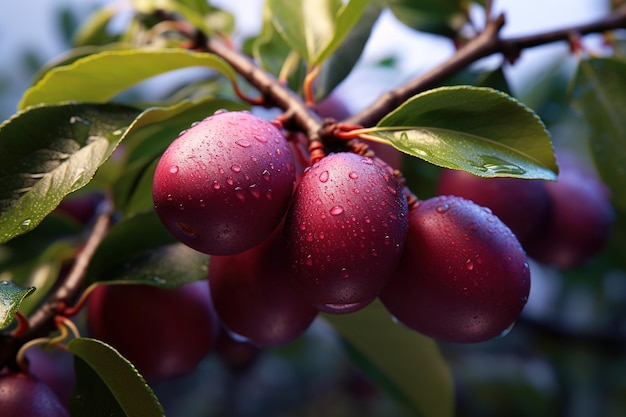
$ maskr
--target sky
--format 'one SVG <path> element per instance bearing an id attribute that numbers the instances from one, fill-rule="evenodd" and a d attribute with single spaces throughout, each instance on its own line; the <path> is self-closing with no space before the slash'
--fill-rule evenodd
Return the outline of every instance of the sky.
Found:
<path id="1" fill-rule="evenodd" d="M 398 24 L 390 13 L 385 13 L 376 26 L 362 58 L 363 71 L 355 72 L 340 88 L 342 94 L 349 96 L 354 110 L 365 106 L 384 90 L 400 83 L 441 62 L 452 53 L 451 45 L 446 41 L 430 35 L 416 35 L 414 31 Z M 0 115 L 14 109 L 14 103 L 31 81 L 22 74 L 20 54 L 26 49 L 36 51 L 45 62 L 61 53 L 65 47 L 58 33 L 56 11 L 62 6 L 71 7 L 79 17 L 84 17 L 98 5 L 111 4 L 112 0 L 24 0 L 19 2 L 4 1 L 0 15 L 0 77 L 10 80 L 8 90 L 0 96 Z M 494 0 L 494 11 L 507 14 L 507 22 L 502 32 L 503 36 L 515 36 L 582 23 L 600 17 L 605 13 L 607 0 Z M 567 54 L 567 44 L 559 43 L 526 51 L 516 65 L 507 71 L 514 90 L 530 80 L 542 69 L 536 64 L 548 62 L 554 57 Z M 235 13 L 238 24 L 237 34 L 242 36 L 258 31 L 262 0 L 213 0 L 213 3 Z M 391 55 L 398 57 L 399 71 L 373 74 L 366 64 Z M 405 51 L 416 51 L 409 55 Z M 363 90 L 362 85 L 369 85 Z"/>

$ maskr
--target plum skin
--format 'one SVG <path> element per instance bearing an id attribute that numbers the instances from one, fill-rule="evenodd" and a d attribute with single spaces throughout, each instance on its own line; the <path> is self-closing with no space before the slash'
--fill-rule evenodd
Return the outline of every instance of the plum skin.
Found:
<path id="1" fill-rule="evenodd" d="M 354 307 L 361 308 L 373 301 L 396 267 L 402 253 L 408 225 L 408 209 L 407 200 L 402 187 L 390 170 L 371 159 L 351 153 L 343 152 L 328 155 L 315 164 L 306 172 L 297 188 L 285 221 L 284 232 L 288 257 L 292 262 L 292 282 L 313 305 L 328 312 L 345 313 L 354 311 Z M 349 305 L 343 310 L 341 305 Z"/>
<path id="2" fill-rule="evenodd" d="M 243 252 L 259 243 L 273 231 L 285 213 L 294 188 L 295 168 L 292 152 L 285 138 L 277 128 L 268 122 L 248 112 L 219 112 L 199 122 L 180 134 L 164 152 L 157 165 L 153 180 L 153 196 L 156 212 L 166 227 L 178 240 L 196 250 L 213 255 L 226 255 Z"/>
<path id="3" fill-rule="evenodd" d="M 550 206 L 550 201 L 545 181 L 503 177 L 495 178 L 484 178 L 459 170 L 445 169 L 440 175 L 437 186 L 437 195 L 455 195 L 472 201 L 481 206 L 487 207 L 510 228 L 522 244 L 531 236 L 544 220 L 548 214 Z"/>
<path id="4" fill-rule="evenodd" d="M 20 373 L 11 373 L 13 374 L 0 375 L 0 409 L 3 417 L 69 417 L 69 412 L 49 386 L 39 380 L 31 375 Z"/>
<path id="5" fill-rule="evenodd" d="M 274 347 L 286 344 L 300 336 L 310 325 L 318 314 L 317 310 L 311 306 L 301 294 L 294 289 L 289 281 L 289 266 L 284 256 L 284 249 L 281 237 L 282 227 L 279 227 L 268 239 L 248 251 L 238 254 L 226 256 L 212 256 L 209 266 L 208 279 L 216 312 L 223 326 L 231 332 L 259 347 Z"/>
<path id="6" fill-rule="evenodd" d="M 520 314 L 527 301 L 530 289 L 530 272 L 526 256 L 519 242 L 507 226 L 487 209 L 457 196 L 439 196 L 420 203 L 409 215 L 409 228 L 405 250 L 398 269 L 387 285 L 380 293 L 380 299 L 390 313 L 401 323 L 423 334 L 445 342 L 472 343 L 485 341 L 500 335 L 510 327 Z"/>
<path id="7" fill-rule="evenodd" d="M 90 335 L 113 346 L 138 369 L 148 382 L 155 383 L 188 373 L 214 348 L 220 326 L 212 304 L 209 289 L 205 281 L 197 281 L 171 290 L 147 285 L 130 284 L 120 285 L 102 285 L 96 288 L 90 296 L 87 308 L 87 327 Z"/>
<path id="8" fill-rule="evenodd" d="M 549 212 L 541 225 L 525 246 L 528 255 L 539 262 L 564 270 L 582 266 L 602 250 L 610 238 L 611 227 L 616 217 L 611 203 L 609 190 L 593 170 L 587 167 L 573 155 L 561 151 L 557 154 L 560 170 L 557 182 L 545 182 L 551 204 Z"/>

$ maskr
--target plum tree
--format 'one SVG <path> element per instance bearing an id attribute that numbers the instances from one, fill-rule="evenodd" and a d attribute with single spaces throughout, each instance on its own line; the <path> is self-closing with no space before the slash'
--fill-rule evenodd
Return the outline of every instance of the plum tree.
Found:
<path id="1" fill-rule="evenodd" d="M 625 183 L 623 142 L 626 84 L 619 31 L 626 27 L 626 5 L 606 5 L 606 14 L 582 24 L 510 37 L 501 29 L 512 19 L 501 5 L 485 1 L 265 0 L 256 34 L 240 30 L 234 15 L 250 10 L 226 2 L 145 0 L 130 2 L 126 8 L 100 7 L 77 32 L 70 51 L 42 67 L 17 104 L 17 112 L 0 124 L 0 314 L 0 375 L 5 379 L 31 356 L 31 374 L 50 386 L 30 347 L 42 343 L 59 347 L 78 364 L 72 411 L 78 415 L 116 414 L 179 415 L 180 411 L 163 410 L 150 385 L 189 372 L 188 377 L 160 385 L 156 392 L 165 394 L 165 407 L 206 390 L 190 388 L 195 381 L 226 376 L 227 384 L 219 386 L 220 401 L 238 407 L 250 381 L 306 352 L 306 367 L 294 366 L 290 376 L 349 358 L 366 367 L 375 382 L 402 396 L 409 415 L 444 417 L 475 414 L 462 403 L 474 400 L 459 384 L 455 367 L 495 351 L 520 362 L 533 354 L 545 361 L 571 347 L 585 355 L 624 345 L 624 335 L 615 332 L 623 304 Z M 575 55 L 575 71 L 545 71 L 546 81 L 511 94 L 510 69 L 527 48 L 567 41 Z M 541 285 L 547 275 L 563 278 L 565 284 L 553 288 L 559 304 L 570 308 L 582 288 L 593 292 L 594 308 L 581 310 L 595 327 L 573 326 L 569 308 L 522 312 L 530 290 L 529 258 L 556 267 L 535 269 Z M 396 29 L 429 34 L 449 44 L 438 51 L 450 55 L 422 72 L 412 67 L 415 49 L 402 39 L 377 59 L 365 52 L 387 16 Z M 557 411 L 509 406 L 521 415 L 567 415 L 582 384 L 567 380 L 568 359 L 546 366 L 556 389 L 542 391 Z M 606 414 L 619 415 L 623 401 L 609 399 L 604 386 L 620 393 L 624 378 L 603 375 L 602 388 L 588 395 Z M 596 164 L 599 173 L 583 174 L 559 155 L 560 177 L 551 132 L 555 127 L 561 143 Z M 293 343 L 267 353 L 257 372 L 211 375 L 212 360 L 202 361 L 212 351 L 231 370 L 247 369 L 265 348 Z M 458 343 L 484 342 L 503 333 L 521 316 L 524 330 L 485 347 L 446 346 L 441 351 L 431 338 Z M 602 33 L 602 50 L 589 53 L 584 37 Z M 75 199 L 92 193 L 105 199 L 75 210 Z M 294 414 L 286 410 L 267 410 L 244 404 L 259 415 Z M 518 358 L 518 336 L 551 343 L 528 343 Z M 359 411 L 379 410 L 378 404 L 361 402 Z M 176 79 L 175 86 L 164 88 L 163 75 Z M 584 263 L 606 247 L 598 262 Z M 515 97 L 516 93 L 533 101 L 530 107 Z M 399 82 L 406 68 L 415 77 Z M 430 199 L 439 177 L 439 197 Z M 571 74 L 569 96 L 562 88 Z M 484 59 L 500 65 L 472 65 Z M 333 350 L 346 347 L 350 356 Z M 599 279 L 579 279 L 584 273 Z M 597 179 L 601 175 L 611 193 Z"/>
<path id="2" fill-rule="evenodd" d="M 394 318 L 405 325 L 426 335 L 448 342 L 473 343 L 488 340 L 502 334 L 514 323 L 527 301 L 530 289 L 530 269 L 523 249 L 509 228 L 489 210 L 470 201 L 454 196 L 442 196 L 425 200 L 409 212 L 409 228 L 404 252 L 398 269 L 380 294 L 380 299 Z"/>
<path id="3" fill-rule="evenodd" d="M 401 256 L 408 225 L 407 213 L 408 209 L 406 197 L 400 184 L 390 172 L 371 159 L 351 153 L 332 153 L 316 163 L 306 172 L 295 193 L 292 205 L 287 214 L 284 234 L 287 246 L 287 255 L 292 264 L 292 282 L 310 302 L 322 311 L 347 313 L 363 307 L 373 300 L 387 281 Z"/>
<path id="4" fill-rule="evenodd" d="M 293 156 L 284 136 L 274 125 L 248 112 L 218 112 L 182 132 L 163 154 L 156 168 L 153 181 L 153 197 L 156 211 L 166 227 L 178 240 L 199 251 L 215 255 L 225 255 L 239 253 L 251 248 L 269 236 L 284 215 L 294 187 L 295 171 Z"/>
<path id="5" fill-rule="evenodd" d="M 530 235 L 534 233 L 547 215 L 550 205 L 550 201 L 545 181 L 503 177 L 497 178 L 484 178 L 459 170 L 446 169 L 442 171 L 438 180 L 436 192 L 440 195 L 455 195 L 472 201 L 479 205 L 489 208 L 511 229 L 523 245 Z"/>
<path id="6" fill-rule="evenodd" d="M 284 253 L 283 244 L 280 234 L 282 227 L 278 227 L 271 237 L 253 248 L 240 254 L 224 256 L 213 256 L 210 261 L 208 278 L 215 309 L 223 325 L 231 332 L 261 347 L 269 347 L 283 345 L 299 337 L 310 325 L 317 314 L 317 310 L 311 306 L 303 296 L 293 288 L 289 279 L 289 265 Z"/>
<path id="7" fill-rule="evenodd" d="M 2 416 L 11 417 L 69 417 L 69 413 L 61 401 L 51 389 L 49 386 L 29 374 L 19 373 L 11 373 L 0 375 L 0 408 Z"/>
<path id="8" fill-rule="evenodd" d="M 87 323 L 89 332 L 92 336 L 110 344 L 134 364 L 149 382 L 158 382 L 184 374 L 195 368 L 201 360 L 211 352 L 215 345 L 219 324 L 212 305 L 208 286 L 205 281 L 198 281 L 170 290 L 144 285 L 116 285 L 98 286 L 90 296 L 87 312 Z"/>

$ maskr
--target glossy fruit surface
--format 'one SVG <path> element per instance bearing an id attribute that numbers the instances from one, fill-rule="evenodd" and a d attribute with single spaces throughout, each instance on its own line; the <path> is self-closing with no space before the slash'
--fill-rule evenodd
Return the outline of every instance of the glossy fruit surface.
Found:
<path id="1" fill-rule="evenodd" d="M 500 335 L 512 325 L 521 312 L 528 298 L 530 287 L 530 271 L 524 251 L 510 229 L 488 210 L 462 198 L 441 196 L 421 202 L 418 207 L 410 212 L 410 224 L 404 253 L 399 268 L 380 295 L 380 299 L 392 315 L 401 323 L 424 334 L 443 341 L 468 343 L 484 341 Z"/>
<path id="2" fill-rule="evenodd" d="M 273 231 L 284 214 L 293 191 L 295 172 L 293 156 L 287 142 L 279 130 L 268 122 L 247 112 L 219 112 L 196 124 L 182 133 L 166 150 L 157 165 L 153 181 L 153 198 L 157 213 L 167 228 L 178 240 L 201 252 L 217 255 L 225 255 L 243 252 L 259 243 Z"/>
<path id="3" fill-rule="evenodd" d="M 285 258 L 279 229 L 271 237 L 259 245 L 241 254 L 226 256 L 212 256 L 209 268 L 209 282 L 215 309 L 223 325 L 230 331 L 261 347 L 267 347 L 283 345 L 299 337 L 310 325 L 317 315 L 317 310 L 310 305 L 302 295 L 293 288 L 289 280 L 289 266 Z"/>
<path id="4" fill-rule="evenodd" d="M 6 374 L 0 376 L 0 415 L 3 417 L 69 417 L 69 412 L 49 386 L 30 375 L 24 374 Z"/>
<path id="5" fill-rule="evenodd" d="M 90 335 L 111 345 L 135 365 L 141 374 L 150 382 L 156 382 L 184 374 L 192 369 L 214 348 L 219 324 L 212 305 L 208 286 L 205 281 L 198 281 L 170 290 L 144 285 L 103 285 L 96 288 L 89 298 L 87 322 Z"/>
<path id="6" fill-rule="evenodd" d="M 364 306 L 374 299 L 390 277 L 400 258 L 408 226 L 407 201 L 400 184 L 388 169 L 368 158 L 351 153 L 335 153 L 327 156 L 311 167 L 305 174 L 296 191 L 292 204 L 286 218 L 285 231 L 288 258 L 292 261 L 292 280 L 296 286 L 312 304 L 322 309 L 328 304 L 330 310 L 349 312 L 355 303 Z M 349 305 L 344 310 L 338 305 Z"/>
<path id="7" fill-rule="evenodd" d="M 490 208 L 494 214 L 500 218 L 513 232 L 522 243 L 532 234 L 533 234 L 547 215 L 550 207 L 550 200 L 546 186 L 547 181 L 512 178 L 482 178 L 460 170 L 445 169 L 440 175 L 437 187 L 437 195 L 455 195 L 472 201 L 479 205 Z"/>
<path id="8" fill-rule="evenodd" d="M 30 347 L 26 354 L 29 364 L 29 371 L 33 376 L 47 385 L 52 389 L 64 405 L 68 406 L 70 397 L 75 385 L 76 380 L 74 372 L 74 358 L 73 354 L 62 349 L 43 349 L 39 347 Z"/>
<path id="9" fill-rule="evenodd" d="M 529 256 L 538 261 L 562 269 L 574 268 L 582 265 L 597 254 L 605 247 L 610 235 L 611 226 L 615 217 L 608 189 L 594 172 L 588 169 L 571 155 L 559 154 L 560 171 L 557 182 L 545 182 L 551 203 L 551 208 L 548 215 L 537 232 L 525 246 Z"/>

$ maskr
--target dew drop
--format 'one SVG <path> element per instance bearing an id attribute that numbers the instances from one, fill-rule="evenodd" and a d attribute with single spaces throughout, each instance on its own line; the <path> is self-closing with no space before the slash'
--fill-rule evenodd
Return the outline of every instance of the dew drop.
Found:
<path id="1" fill-rule="evenodd" d="M 397 195 L 397 191 L 394 187 L 388 186 L 387 188 L 389 192 L 393 195 Z"/>
<path id="2" fill-rule="evenodd" d="M 313 235 L 312 234 L 308 234 L 306 237 L 306 241 L 308 242 L 312 242 L 314 239 Z"/>
<path id="3" fill-rule="evenodd" d="M 249 184 L 248 190 L 252 196 L 258 199 L 260 196 L 260 191 L 257 185 L 255 184 L 251 184 L 250 186 Z"/>
<path id="4" fill-rule="evenodd" d="M 267 142 L 267 138 L 263 136 L 254 134 L 256 135 L 253 135 L 253 138 L 258 141 L 262 143 L 266 143 Z"/>
<path id="5" fill-rule="evenodd" d="M 357 179 L 358 178 L 358 174 L 355 172 L 351 172 L 348 174 L 349 178 L 353 179 Z"/>
<path id="6" fill-rule="evenodd" d="M 272 200 L 272 191 L 270 188 L 267 192 L 266 190 L 265 196 L 268 200 Z"/>
<path id="7" fill-rule="evenodd" d="M 247 148 L 251 146 L 251 143 L 248 141 L 244 139 L 240 140 L 235 141 L 236 144 L 244 148 Z"/>
<path id="8" fill-rule="evenodd" d="M 179 167 L 175 165 L 174 165 L 170 167 L 169 170 L 170 173 L 175 174 L 179 172 Z"/>
<path id="9" fill-rule="evenodd" d="M 472 261 L 470 260 L 472 259 L 468 259 L 466 262 L 466 269 L 470 270 L 470 271 L 474 269 L 474 265 Z"/>
<path id="10" fill-rule="evenodd" d="M 319 176 L 319 181 L 323 183 L 327 182 L 329 178 L 329 172 L 327 171 L 323 171 Z"/>
<path id="11" fill-rule="evenodd" d="M 262 176 L 266 181 L 270 181 L 271 177 L 271 176 L 270 172 L 266 169 L 262 171 Z"/>
<path id="12" fill-rule="evenodd" d="M 234 191 L 237 198 L 241 201 L 245 201 L 245 192 L 242 187 L 235 187 Z"/>
<path id="13" fill-rule="evenodd" d="M 226 180 L 227 184 L 231 186 L 234 185 L 234 180 L 230 177 L 229 176 Z"/>
<path id="14" fill-rule="evenodd" d="M 216 115 L 223 114 L 228 112 L 228 110 L 224 109 L 219 109 L 217 110 L 212 114 Z"/>
<path id="15" fill-rule="evenodd" d="M 313 264 L 313 260 L 311 255 L 308 255 L 305 261 L 305 264 L 308 266 L 312 266 Z"/>
<path id="16" fill-rule="evenodd" d="M 345 267 L 341 269 L 341 276 L 344 278 L 348 278 L 350 277 L 350 273 Z"/>
<path id="17" fill-rule="evenodd" d="M 221 186 L 217 180 L 213 181 L 213 187 L 215 190 L 219 190 L 221 187 Z"/>
<path id="18" fill-rule="evenodd" d="M 173 199 L 173 198 L 172 194 L 168 194 L 166 198 L 168 202 L 169 201 L 172 201 Z"/>
<path id="19" fill-rule="evenodd" d="M 306 223 L 301 223 L 299 226 L 299 228 L 301 231 L 305 231 L 306 229 Z"/>
<path id="20" fill-rule="evenodd" d="M 231 166 L 231 170 L 236 173 L 239 173 L 241 171 L 241 167 L 239 165 L 235 164 Z"/>
<path id="21" fill-rule="evenodd" d="M 341 206 L 334 206 L 334 207 L 330 209 L 330 214 L 335 216 L 338 215 L 342 214 L 344 211 L 343 207 Z"/>
<path id="22" fill-rule="evenodd" d="M 436 210 L 436 212 L 441 214 L 446 212 L 449 210 L 450 206 L 448 204 L 444 204 L 442 205 L 438 205 L 435 210 Z"/>
<path id="23" fill-rule="evenodd" d="M 21 226 L 28 227 L 32 222 L 32 220 L 30 219 L 25 219 L 25 220 L 21 222 Z"/>

